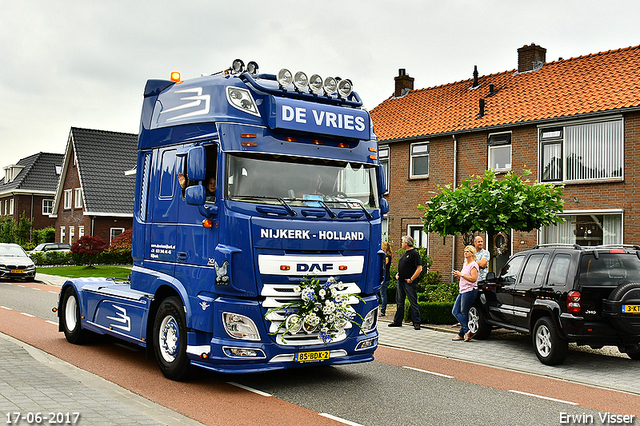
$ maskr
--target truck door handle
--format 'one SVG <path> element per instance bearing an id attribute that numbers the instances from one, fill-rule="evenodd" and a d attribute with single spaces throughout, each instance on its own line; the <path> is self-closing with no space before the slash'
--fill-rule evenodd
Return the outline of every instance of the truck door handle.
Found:
<path id="1" fill-rule="evenodd" d="M 187 253 L 185 252 L 178 252 L 177 255 L 178 260 L 181 261 L 186 261 L 187 259 Z"/>

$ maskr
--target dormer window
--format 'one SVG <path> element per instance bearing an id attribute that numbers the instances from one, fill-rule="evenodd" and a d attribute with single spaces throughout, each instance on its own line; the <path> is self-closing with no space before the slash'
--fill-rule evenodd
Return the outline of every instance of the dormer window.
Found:
<path id="1" fill-rule="evenodd" d="M 22 170 L 24 166 L 15 165 L 12 165 L 4 167 L 5 175 L 5 183 L 9 183 L 13 181 L 18 175 Z"/>

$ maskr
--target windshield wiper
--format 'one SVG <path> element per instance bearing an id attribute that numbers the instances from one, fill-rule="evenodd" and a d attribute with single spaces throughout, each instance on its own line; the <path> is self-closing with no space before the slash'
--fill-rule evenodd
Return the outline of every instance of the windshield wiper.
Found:
<path id="1" fill-rule="evenodd" d="M 278 200 L 291 216 L 296 216 L 296 213 L 284 199 L 280 197 L 267 196 L 259 195 L 240 195 L 242 196 L 237 196 L 234 198 L 255 199 L 267 199 Z"/>

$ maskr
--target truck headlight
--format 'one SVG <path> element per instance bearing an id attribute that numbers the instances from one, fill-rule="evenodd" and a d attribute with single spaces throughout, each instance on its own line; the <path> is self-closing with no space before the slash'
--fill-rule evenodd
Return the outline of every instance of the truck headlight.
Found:
<path id="1" fill-rule="evenodd" d="M 234 107 L 245 112 L 249 113 L 253 115 L 260 116 L 260 114 L 258 110 L 255 102 L 250 92 L 246 89 L 236 87 L 229 86 L 227 89 L 227 98 L 229 103 Z"/>
<path id="2" fill-rule="evenodd" d="M 340 80 L 337 87 L 338 94 L 343 98 L 347 98 L 352 92 L 353 87 L 351 81 L 347 79 L 343 80 Z"/>
<path id="3" fill-rule="evenodd" d="M 361 326 L 361 331 L 364 333 L 374 330 L 377 326 L 378 308 L 376 308 L 372 310 L 365 316 Z"/>
<path id="4" fill-rule="evenodd" d="M 233 313 L 225 313 L 223 315 L 223 321 L 226 333 L 230 336 L 237 339 L 248 340 L 252 340 L 256 341 L 261 339 L 257 328 L 254 322 L 246 316 Z"/>

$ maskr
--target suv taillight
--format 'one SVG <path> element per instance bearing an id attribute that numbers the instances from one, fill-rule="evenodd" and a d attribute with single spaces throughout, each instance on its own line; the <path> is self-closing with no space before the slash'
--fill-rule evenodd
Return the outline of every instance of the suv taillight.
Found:
<path id="1" fill-rule="evenodd" d="M 567 312 L 573 314 L 580 314 L 582 309 L 581 302 L 581 294 L 577 291 L 570 291 L 567 296 Z"/>

